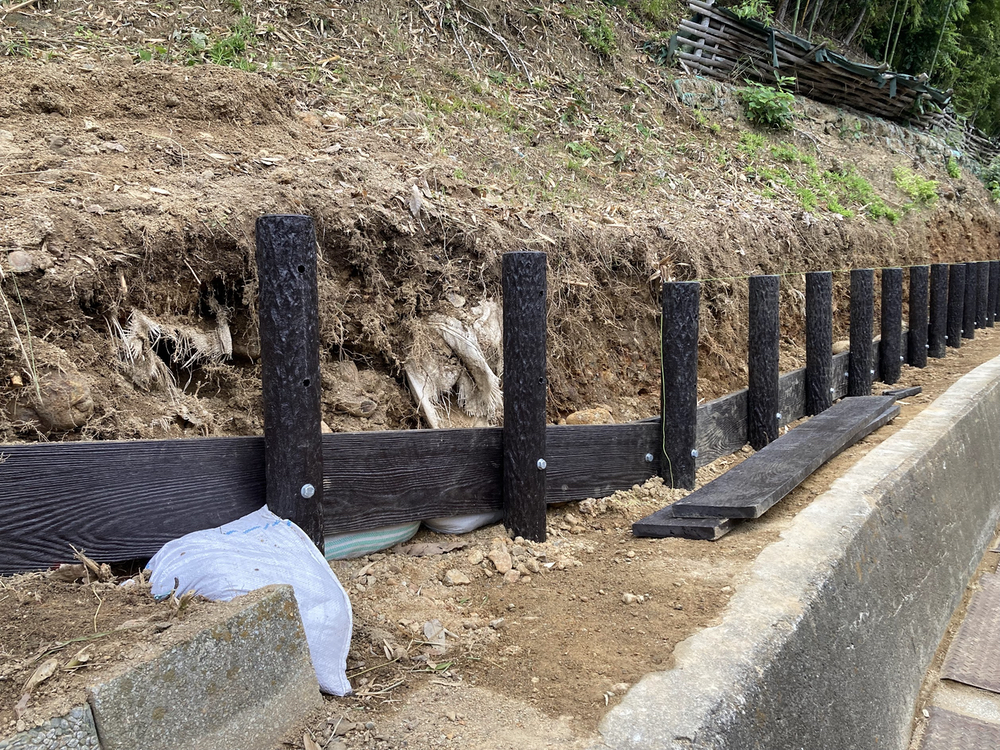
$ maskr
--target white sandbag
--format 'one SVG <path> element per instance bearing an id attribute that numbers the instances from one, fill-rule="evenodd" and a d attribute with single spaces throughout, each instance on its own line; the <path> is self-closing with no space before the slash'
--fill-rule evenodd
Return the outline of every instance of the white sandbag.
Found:
<path id="1" fill-rule="evenodd" d="M 325 536 L 325 556 L 328 561 L 356 558 L 391 547 L 406 541 L 413 537 L 419 529 L 420 522 L 416 521 L 389 527 L 383 527 L 367 531 L 348 532 Z"/>
<path id="2" fill-rule="evenodd" d="M 321 690 L 340 697 L 352 691 L 346 675 L 346 663 L 352 632 L 352 612 L 347 594 L 315 545 L 303 531 L 290 521 L 278 518 L 265 507 L 222 527 L 192 533 L 167 543 L 150 561 L 152 593 L 157 599 L 169 596 L 178 578 L 177 595 L 191 590 L 211 600 L 227 601 L 267 585 L 286 584 L 293 586 L 312 660 Z"/>
<path id="3" fill-rule="evenodd" d="M 503 517 L 503 511 L 428 519 L 424 519 L 424 524 L 434 532 L 446 534 L 462 534 L 471 532 L 481 527 L 499 522 Z"/>

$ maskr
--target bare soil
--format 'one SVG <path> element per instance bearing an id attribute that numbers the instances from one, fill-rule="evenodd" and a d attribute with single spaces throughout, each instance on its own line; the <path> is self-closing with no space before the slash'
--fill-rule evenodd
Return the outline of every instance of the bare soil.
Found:
<path id="1" fill-rule="evenodd" d="M 324 420 L 335 431 L 423 427 L 402 370 L 426 337 L 430 318 L 499 298 L 499 256 L 509 250 L 544 249 L 549 257 L 549 420 L 604 404 L 616 422 L 658 413 L 659 279 L 703 279 L 699 395 L 709 399 L 746 385 L 746 274 L 782 273 L 782 370 L 803 365 L 804 271 L 984 259 L 1000 256 L 1000 218 L 987 193 L 966 168 L 953 180 L 938 159 L 896 148 L 879 135 L 838 131 L 843 112 L 800 100 L 792 132 L 760 134 L 768 146 L 793 145 L 828 170 L 853 165 L 895 209 L 910 203 L 891 177 L 897 165 L 939 182 L 936 205 L 907 209 L 899 223 L 806 210 L 788 190 L 754 175 L 739 144 L 750 129 L 726 86 L 695 111 L 679 101 L 672 71 L 653 65 L 641 47 L 687 12 L 678 5 L 657 21 L 632 8 L 582 0 L 583 18 L 564 3 L 425 3 L 213 0 L 197 6 L 100 0 L 79 7 L 44 0 L 0 17 L 0 442 L 260 434 L 262 426 L 255 301 L 254 222 L 261 213 L 307 213 L 315 218 L 319 251 Z M 593 733 L 601 715 L 643 672 L 670 667 L 674 645 L 717 619 L 751 561 L 829 481 L 896 426 L 889 426 L 830 463 L 760 522 L 742 526 L 716 544 L 630 538 L 631 522 L 681 495 L 654 482 L 609 499 L 550 511 L 550 541 L 541 546 L 505 540 L 498 526 L 463 537 L 466 548 L 423 559 L 390 552 L 333 566 L 351 593 L 357 623 L 350 668 L 358 696 L 328 701 L 326 713 L 305 727 L 328 746 L 385 747 L 571 747 Z M 124 621 L 165 614 L 135 592 L 29 578 L 1 579 L 0 732 L 17 726 L 12 707 L 40 655 L 54 644 L 101 631 L 93 666 L 51 678 L 40 691 L 69 695 L 138 630 L 114 631 Z M 905 367 L 903 381 L 925 386 L 894 424 L 900 424 L 962 373 L 997 353 L 992 330 L 920 372 Z M 123 356 L 120 336 L 138 313 L 180 336 L 162 341 L 141 368 Z M 253 29 L 234 66 L 206 63 L 195 34 L 210 47 L 231 38 L 245 15 Z M 602 12 L 617 33 L 614 52 L 602 55 L 583 40 L 590 12 Z M 231 356 L 180 356 L 177 341 L 222 342 L 231 336 Z M 503 546 L 525 572 L 507 583 L 483 557 Z M 847 338 L 846 274 L 835 274 L 836 338 Z M 449 631 L 444 649 L 425 646 L 424 624 L 436 619 Z M 702 484 L 741 459 L 737 454 L 698 472 Z M 441 579 L 454 568 L 471 582 L 447 587 Z M 42 704 L 32 702 L 22 721 L 38 720 Z M 416 541 L 448 541 L 423 531 Z"/>

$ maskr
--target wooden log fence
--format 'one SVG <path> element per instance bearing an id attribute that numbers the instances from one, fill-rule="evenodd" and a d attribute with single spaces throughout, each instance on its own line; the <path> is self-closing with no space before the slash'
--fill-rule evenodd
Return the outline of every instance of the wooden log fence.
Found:
<path id="1" fill-rule="evenodd" d="M 941 356 L 947 311 L 957 308 L 959 325 L 965 312 L 966 264 L 920 266 L 909 271 L 910 336 L 902 336 L 899 304 L 901 269 L 883 269 L 882 340 L 873 340 L 872 269 L 852 271 L 851 326 L 852 351 L 832 356 L 832 277 L 828 271 L 807 274 L 807 367 L 778 376 L 771 359 L 778 319 L 777 276 L 750 278 L 757 297 L 750 356 L 758 344 L 766 351 L 757 395 L 746 389 L 697 405 L 698 282 L 663 284 L 661 416 L 637 422 L 607 425 L 545 425 L 544 360 L 545 255 L 519 252 L 505 258 L 505 334 L 527 338 L 518 345 L 507 339 L 506 396 L 510 401 L 514 378 L 522 378 L 524 416 L 506 418 L 506 427 L 322 434 L 310 429 L 305 446 L 318 436 L 320 460 L 275 467 L 269 436 L 255 437 L 16 444 L 0 446 L 0 575 L 41 568 L 71 560 L 71 543 L 101 562 L 151 557 L 165 542 L 196 530 L 222 525 L 272 502 L 271 473 L 280 480 L 278 502 L 286 515 L 306 524 L 319 513 L 318 535 L 367 530 L 425 519 L 504 510 L 509 533 L 544 538 L 546 504 L 602 497 L 658 475 L 680 487 L 692 488 L 695 470 L 740 449 L 750 441 L 752 419 L 762 422 L 764 436 L 805 416 L 821 412 L 856 388 L 870 394 L 873 380 L 895 381 L 900 356 L 912 363 L 919 359 L 910 349 L 924 346 L 929 356 Z M 311 242 L 310 225 L 282 217 L 257 229 L 264 244 L 295 240 L 299 250 Z M 289 244 L 273 257 L 287 263 L 299 293 L 311 294 L 307 256 L 297 256 Z M 304 394 L 312 387 L 297 371 L 295 362 L 287 364 Z M 314 493 L 301 492 L 303 477 L 314 485 Z M 310 345 L 294 356 L 308 362 Z M 310 413 L 311 400 L 293 407 Z M 276 335 L 270 327 L 261 325 L 262 336 Z"/>

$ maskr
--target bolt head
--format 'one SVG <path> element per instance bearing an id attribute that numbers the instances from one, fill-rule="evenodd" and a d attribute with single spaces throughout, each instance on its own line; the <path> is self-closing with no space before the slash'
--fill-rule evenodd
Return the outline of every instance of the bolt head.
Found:
<path id="1" fill-rule="evenodd" d="M 305 483 L 300 490 L 300 495 L 304 498 L 308 499 L 313 497 L 315 494 L 315 486 L 309 483 Z"/>
<path id="2" fill-rule="evenodd" d="M 536 463 L 537 469 L 541 471 L 547 469 L 547 463 L 544 458 L 539 458 Z"/>
<path id="3" fill-rule="evenodd" d="M 699 454 L 697 449 L 692 449 L 691 454 L 692 457 L 697 458 Z"/>
<path id="4" fill-rule="evenodd" d="M 780 420 L 782 418 L 782 414 L 779 412 L 775 414 L 776 418 L 776 419 Z"/>
<path id="5" fill-rule="evenodd" d="M 649 453 L 645 454 L 645 461 L 648 463 L 652 463 L 654 460 L 654 456 L 652 453 Z"/>

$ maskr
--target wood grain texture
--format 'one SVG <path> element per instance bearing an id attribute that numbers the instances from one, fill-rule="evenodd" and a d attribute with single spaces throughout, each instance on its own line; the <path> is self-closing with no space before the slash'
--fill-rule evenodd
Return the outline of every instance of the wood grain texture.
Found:
<path id="1" fill-rule="evenodd" d="M 962 339 L 975 339 L 978 278 L 978 265 L 974 263 L 965 263 L 965 280 L 963 314 L 963 322 L 961 332 Z"/>
<path id="2" fill-rule="evenodd" d="M 806 413 L 810 415 L 818 414 L 831 406 L 833 402 L 832 367 L 833 356 L 832 351 L 833 339 L 832 316 L 832 272 L 811 272 L 806 275 Z"/>
<path id="3" fill-rule="evenodd" d="M 989 261 L 982 261 L 975 263 L 977 271 L 976 315 L 975 326 L 981 329 L 987 327 L 992 321 L 988 319 L 988 310 L 990 283 L 989 277 L 990 269 L 990 265 Z"/>
<path id="4" fill-rule="evenodd" d="M 666 507 L 634 523 L 632 527 L 632 534 L 637 537 L 665 538 L 672 537 L 711 541 L 715 541 L 729 532 L 734 524 L 734 520 L 723 518 L 684 518 L 676 516 L 673 511 L 673 506 Z"/>
<path id="5" fill-rule="evenodd" d="M 1000 261 L 996 260 L 988 261 L 989 265 L 989 281 L 986 323 L 988 327 L 994 327 L 997 316 L 998 293 L 1000 295 Z"/>
<path id="6" fill-rule="evenodd" d="M 874 375 L 872 351 L 874 303 L 874 273 L 872 269 L 856 269 L 851 271 L 850 308 L 850 355 L 848 385 L 848 396 L 865 396 L 870 394 Z"/>
<path id="7" fill-rule="evenodd" d="M 748 357 L 748 387 L 747 402 L 748 414 L 747 431 L 749 444 L 755 449 L 760 449 L 778 437 L 779 348 L 780 338 L 779 307 L 779 277 L 772 275 L 749 277 Z"/>
<path id="8" fill-rule="evenodd" d="M 907 363 L 918 368 L 926 367 L 928 352 L 928 313 L 929 291 L 929 266 L 911 266 L 909 273 L 909 317 L 907 339 Z"/>
<path id="9" fill-rule="evenodd" d="M 682 517 L 758 518 L 825 462 L 896 415 L 899 410 L 892 397 L 869 396 L 845 399 L 782 436 L 709 484 L 671 505 L 674 515 Z"/>
<path id="10" fill-rule="evenodd" d="M 0 518 L 0 575 L 47 568 L 60 562 L 73 562 L 72 544 L 100 562 L 150 557 L 166 542 L 190 532 L 222 525 L 256 510 L 265 504 L 264 439 L 259 437 L 50 443 L 0 446 Z"/>
<path id="11" fill-rule="evenodd" d="M 902 361 L 902 306 L 903 274 L 901 268 L 884 268 L 881 273 L 881 312 L 879 354 L 878 358 L 880 381 L 891 385 L 899 379 Z"/>
<path id="12" fill-rule="evenodd" d="M 992 318 L 994 322 L 1000 318 L 1000 260 L 990 260 L 990 302 L 988 303 Z"/>
<path id="13" fill-rule="evenodd" d="M 668 486 L 693 490 L 695 481 L 696 461 L 694 454 L 697 436 L 697 375 L 700 286 L 699 282 L 668 282 L 662 286 L 661 367 L 662 376 L 661 399 L 661 412 L 664 429 L 661 444 L 656 452 L 660 475 Z"/>
<path id="14" fill-rule="evenodd" d="M 546 498 L 549 503 L 581 500 L 592 497 L 604 497 L 618 490 L 627 489 L 657 475 L 656 457 L 660 441 L 659 419 L 650 422 L 610 425 L 551 425 L 547 427 L 547 446 L 548 458 Z"/>
<path id="15" fill-rule="evenodd" d="M 546 537 L 545 470 L 539 468 L 538 462 L 546 457 L 546 254 L 537 252 L 519 251 L 504 254 L 502 259 L 504 379 L 504 454 L 503 471 L 504 523 L 510 534 L 534 541 L 544 541 Z"/>
<path id="16" fill-rule="evenodd" d="M 256 259 L 258 275 L 258 315 L 260 336 L 267 498 L 269 509 L 280 517 L 291 519 L 322 549 L 322 489 L 323 471 L 321 435 L 321 377 L 319 363 L 318 290 L 316 272 L 316 241 L 312 218 L 292 214 L 260 216 L 256 223 Z"/>
<path id="17" fill-rule="evenodd" d="M 932 264 L 930 275 L 930 299 L 928 337 L 928 357 L 941 358 L 946 357 L 946 350 L 948 330 L 949 305 L 948 301 L 949 279 L 949 268 L 947 264 Z"/>
<path id="18" fill-rule="evenodd" d="M 963 330 L 965 303 L 966 277 L 966 265 L 957 263 L 949 265 L 948 307 L 946 341 L 947 346 L 953 348 L 960 348 Z"/>

